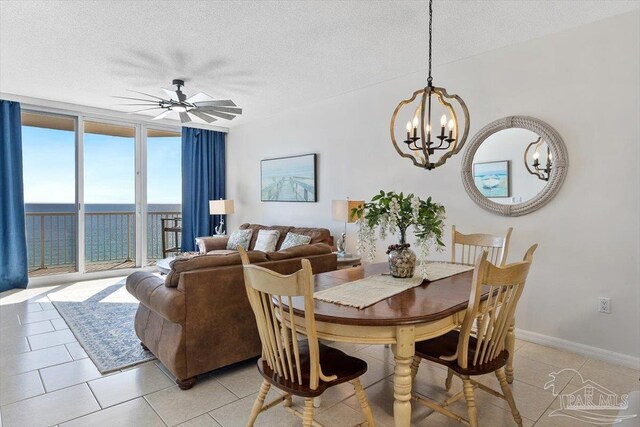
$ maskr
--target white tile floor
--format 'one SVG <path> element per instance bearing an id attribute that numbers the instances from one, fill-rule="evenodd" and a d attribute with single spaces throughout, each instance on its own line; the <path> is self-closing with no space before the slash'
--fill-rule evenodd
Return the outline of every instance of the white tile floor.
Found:
<path id="1" fill-rule="evenodd" d="M 104 376 L 100 374 L 48 299 L 47 294 L 59 288 L 50 287 L 0 293 L 0 427 L 26 427 L 161 426 L 244 426 L 262 379 L 251 361 L 204 375 L 192 390 L 180 391 L 169 373 L 159 362 L 150 362 Z M 591 379 L 617 393 L 628 393 L 639 389 L 639 371 L 585 358 L 579 355 L 517 340 L 515 359 L 516 380 L 512 386 L 525 426 L 569 426 L 588 425 L 565 417 L 549 417 L 550 412 L 559 406 L 557 398 L 543 388 L 551 372 L 564 368 L 575 368 L 587 379 Z M 393 357 L 389 349 L 381 346 L 348 345 L 342 344 L 336 346 L 368 362 L 369 370 L 362 380 L 377 423 L 381 426 L 393 427 Z M 361 419 L 358 402 L 349 383 L 327 390 L 317 411 L 317 420 L 328 426 L 343 426 L 357 424 Z M 477 390 L 480 425 L 494 427 L 515 425 L 505 402 Z M 432 398 L 443 398 L 448 395 L 443 388 L 446 372 L 440 367 L 422 362 L 413 390 Z M 260 415 L 256 426 L 301 426 L 301 421 L 281 408 L 275 408 Z M 413 426 L 447 426 L 460 425 L 417 404 L 413 404 Z M 557 378 L 557 390 L 575 391 L 580 383 L 579 376 L 569 374 Z M 465 414 L 465 405 L 457 401 L 452 408 Z M 99 285 L 109 286 L 122 278 L 99 281 Z M 497 388 L 494 377 L 490 376 L 483 382 Z M 455 379 L 452 392 L 460 390 L 461 384 Z M 273 388 L 269 395 L 276 396 Z"/>

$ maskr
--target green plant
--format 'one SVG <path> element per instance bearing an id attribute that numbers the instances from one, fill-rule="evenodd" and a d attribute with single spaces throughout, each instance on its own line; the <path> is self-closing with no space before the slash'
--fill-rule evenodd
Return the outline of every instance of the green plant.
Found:
<path id="1" fill-rule="evenodd" d="M 381 191 L 371 199 L 371 201 L 353 209 L 350 214 L 357 219 L 358 233 L 358 253 L 366 254 L 368 259 L 372 260 L 375 256 L 376 229 L 379 229 L 379 237 L 386 240 L 387 234 L 399 235 L 399 245 L 406 245 L 408 228 L 413 227 L 413 234 L 416 239 L 416 245 L 419 250 L 418 259 L 424 264 L 430 247 L 435 245 L 437 250 L 441 250 L 445 247 L 442 239 L 445 209 L 441 204 L 432 201 L 431 197 L 423 200 L 413 194 L 409 194 Z"/>

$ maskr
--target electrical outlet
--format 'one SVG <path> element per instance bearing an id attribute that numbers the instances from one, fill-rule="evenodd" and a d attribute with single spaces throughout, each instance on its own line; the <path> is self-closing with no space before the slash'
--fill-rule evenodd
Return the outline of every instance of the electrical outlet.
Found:
<path id="1" fill-rule="evenodd" d="M 610 298 L 600 298 L 599 300 L 598 311 L 601 313 L 611 314 L 611 302 Z"/>

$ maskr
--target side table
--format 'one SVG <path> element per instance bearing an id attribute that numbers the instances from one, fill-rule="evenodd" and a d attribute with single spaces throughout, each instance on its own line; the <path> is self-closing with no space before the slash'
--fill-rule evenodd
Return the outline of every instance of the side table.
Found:
<path id="1" fill-rule="evenodd" d="M 337 263 L 338 269 L 344 269 L 354 267 L 361 265 L 361 257 L 353 254 L 347 254 L 344 256 L 337 256 Z"/>
<path id="2" fill-rule="evenodd" d="M 169 257 L 161 259 L 160 259 L 156 261 L 156 267 L 159 272 L 164 275 L 168 274 L 170 270 L 170 262 L 174 260 L 176 258 L 174 257 Z"/>

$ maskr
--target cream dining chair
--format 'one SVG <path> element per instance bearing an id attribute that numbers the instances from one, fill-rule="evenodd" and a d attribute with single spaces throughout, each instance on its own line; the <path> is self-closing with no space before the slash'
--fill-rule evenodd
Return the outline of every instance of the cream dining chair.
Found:
<path id="1" fill-rule="evenodd" d="M 425 359 L 445 366 L 463 381 L 463 390 L 441 403 L 436 402 L 414 393 L 414 400 L 444 415 L 474 427 L 478 426 L 478 420 L 474 390 L 478 388 L 503 399 L 508 402 L 515 422 L 522 427 L 522 419 L 517 409 L 511 389 L 506 379 L 505 368 L 509 355 L 505 343 L 505 338 L 514 317 L 518 301 L 522 293 L 537 245 L 536 243 L 526 253 L 523 261 L 500 267 L 494 265 L 487 260 L 488 251 L 483 251 L 475 266 L 469 304 L 460 330 L 455 330 L 436 338 L 416 343 L 414 362 L 412 372 L 414 379 L 421 360 Z M 471 379 L 472 377 L 485 374 L 495 372 L 503 394 Z M 448 409 L 451 404 L 464 397 L 467 401 L 468 420 Z M 483 302 L 482 295 L 485 290 L 488 286 L 488 296 Z"/>
<path id="2" fill-rule="evenodd" d="M 488 260 L 495 265 L 501 266 L 506 264 L 507 257 L 510 239 L 513 228 L 509 227 L 505 236 L 498 236 L 487 234 L 463 234 L 456 230 L 455 224 L 452 227 L 452 243 L 451 262 L 473 265 L 484 249 L 488 251 Z"/>
<path id="3" fill-rule="evenodd" d="M 258 370 L 264 378 L 262 385 L 253 407 L 247 426 L 252 426 L 259 414 L 281 403 L 291 412 L 303 419 L 303 426 L 322 426 L 313 420 L 314 398 L 319 396 L 328 388 L 351 381 L 366 420 L 363 425 L 374 426 L 374 420 L 359 378 L 367 369 L 367 365 L 364 361 L 346 354 L 341 351 L 319 343 L 317 336 L 314 315 L 313 278 L 311 264 L 307 259 L 302 259 L 302 269 L 290 275 L 283 275 L 259 266 L 251 265 L 246 252 L 238 245 L 243 265 L 246 292 L 255 316 L 262 345 L 262 356 L 257 363 Z M 304 321 L 298 324 L 291 310 L 283 310 L 283 303 L 290 307 L 294 297 L 302 297 L 304 301 Z M 286 393 L 269 403 L 263 404 L 271 384 Z M 304 397 L 304 409 L 302 413 L 292 408 L 292 395 Z M 298 335 L 306 335 L 306 340 L 298 341 Z"/>
<path id="4" fill-rule="evenodd" d="M 509 227 L 505 235 L 501 236 L 477 233 L 471 234 L 463 234 L 456 230 L 455 224 L 452 227 L 452 243 L 451 262 L 473 265 L 484 249 L 488 251 L 488 260 L 495 265 L 502 266 L 506 264 L 510 240 L 513 228 Z M 507 364 L 506 372 L 508 381 L 511 384 L 513 380 L 513 371 L 512 360 L 510 359 Z M 449 369 L 445 385 L 447 390 L 450 389 L 453 372 Z M 511 325 L 507 340 L 515 339 L 513 333 L 516 325 Z"/>

